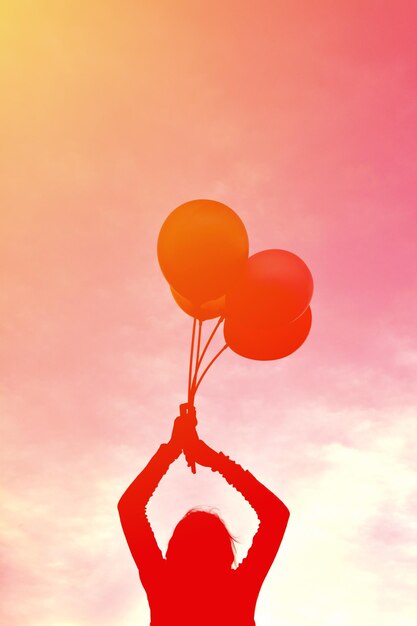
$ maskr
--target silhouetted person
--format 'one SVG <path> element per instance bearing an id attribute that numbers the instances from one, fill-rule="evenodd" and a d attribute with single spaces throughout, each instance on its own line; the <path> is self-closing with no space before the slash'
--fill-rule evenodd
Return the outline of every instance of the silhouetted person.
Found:
<path id="1" fill-rule="evenodd" d="M 288 508 L 252 475 L 222 453 L 217 453 L 198 438 L 195 428 L 195 412 L 176 418 L 170 442 L 161 445 L 146 467 L 123 494 L 118 506 L 122 527 L 148 597 L 151 615 L 151 626 L 254 626 L 255 605 L 264 579 L 273 562 L 283 537 L 289 517 Z M 165 558 L 163 558 L 146 515 L 146 506 L 155 489 L 172 462 L 178 458 L 183 450 L 191 466 L 190 459 L 219 473 L 242 494 L 256 512 L 260 523 L 246 558 L 236 569 L 231 568 L 234 562 L 234 542 L 223 521 L 213 513 L 194 509 L 188 512 L 177 525 L 169 542 Z"/>

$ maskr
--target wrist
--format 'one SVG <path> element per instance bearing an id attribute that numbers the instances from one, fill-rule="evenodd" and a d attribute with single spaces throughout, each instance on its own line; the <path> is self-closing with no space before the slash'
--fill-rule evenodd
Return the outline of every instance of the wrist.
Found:
<path id="1" fill-rule="evenodd" d="M 175 442 L 172 439 L 167 442 L 162 444 L 161 443 L 161 447 L 164 451 L 175 459 L 181 454 L 182 450 L 180 446 Z"/>
<path id="2" fill-rule="evenodd" d="M 220 453 L 211 448 L 207 446 L 205 451 L 206 461 L 212 471 L 219 471 L 219 469 L 221 465 L 221 460 Z"/>
<path id="3" fill-rule="evenodd" d="M 213 451 L 213 460 L 212 467 L 213 471 L 217 471 L 221 473 L 231 462 L 229 457 L 222 452 L 217 452 Z"/>

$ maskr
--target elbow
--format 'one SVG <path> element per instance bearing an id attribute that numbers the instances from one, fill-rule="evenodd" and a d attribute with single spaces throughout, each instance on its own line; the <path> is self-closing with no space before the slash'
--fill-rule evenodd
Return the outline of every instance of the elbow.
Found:
<path id="1" fill-rule="evenodd" d="M 143 498 L 141 493 L 134 492 L 128 488 L 123 494 L 119 500 L 117 506 L 118 512 L 121 517 L 125 516 L 129 516 L 136 513 L 139 510 L 146 508 L 147 503 L 148 499 Z"/>
<path id="2" fill-rule="evenodd" d="M 289 519 L 290 515 L 290 512 L 287 506 L 283 503 L 281 503 L 282 505 L 282 514 L 281 512 L 282 517 L 285 521 L 285 523 L 287 523 Z"/>
<path id="3" fill-rule="evenodd" d="M 278 535 L 282 537 L 286 530 L 290 516 L 290 512 L 287 506 L 280 501 L 276 508 L 275 513 L 272 524 L 276 532 L 278 532 Z"/>
<path id="4" fill-rule="evenodd" d="M 118 502 L 117 507 L 118 512 L 120 516 L 121 516 L 124 510 L 124 504 L 123 495 Z"/>
<path id="5" fill-rule="evenodd" d="M 120 517 L 124 514 L 129 507 L 128 497 L 127 496 L 127 492 L 124 492 L 118 502 L 117 507 Z"/>
<path id="6" fill-rule="evenodd" d="M 286 526 L 288 522 L 290 516 L 290 512 L 288 508 L 280 499 L 276 497 L 275 500 L 275 517 L 278 521 L 281 524 Z"/>
<path id="7" fill-rule="evenodd" d="M 290 512 L 288 508 L 276 495 L 271 492 L 268 493 L 268 498 L 263 501 L 262 508 L 257 511 L 259 518 L 269 520 L 269 523 L 273 526 L 286 527 L 290 516 Z"/>
<path id="8" fill-rule="evenodd" d="M 282 503 L 281 518 L 281 522 L 283 530 L 284 533 L 286 529 L 289 521 L 290 516 L 290 512 L 287 506 L 286 505 Z"/>
<path id="9" fill-rule="evenodd" d="M 134 515 L 135 510 L 129 497 L 126 497 L 126 494 L 123 494 L 119 501 L 118 500 L 117 508 L 120 520 L 123 527 Z"/>

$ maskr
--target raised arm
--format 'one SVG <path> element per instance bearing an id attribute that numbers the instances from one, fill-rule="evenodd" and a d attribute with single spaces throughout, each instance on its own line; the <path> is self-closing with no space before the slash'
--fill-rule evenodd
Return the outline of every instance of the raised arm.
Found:
<path id="1" fill-rule="evenodd" d="M 181 453 L 181 446 L 178 435 L 178 423 L 177 418 L 170 441 L 166 444 L 162 444 L 146 466 L 123 494 L 118 504 L 118 509 L 123 530 L 129 547 L 140 574 L 141 579 L 144 584 L 151 577 L 158 575 L 163 559 L 162 555 L 147 517 L 146 510 L 147 504 L 160 481 L 167 471 L 171 463 L 176 460 Z"/>
<path id="2" fill-rule="evenodd" d="M 239 491 L 255 511 L 260 523 L 253 540 L 252 545 L 246 557 L 238 568 L 237 574 L 243 578 L 249 578 L 260 587 L 275 558 L 283 537 L 289 517 L 289 510 L 281 500 L 254 477 L 249 471 L 245 471 L 242 467 L 230 459 L 221 452 L 216 452 L 199 439 L 198 443 L 192 443 L 193 455 L 196 462 L 218 472 L 225 478 L 227 482 Z"/>

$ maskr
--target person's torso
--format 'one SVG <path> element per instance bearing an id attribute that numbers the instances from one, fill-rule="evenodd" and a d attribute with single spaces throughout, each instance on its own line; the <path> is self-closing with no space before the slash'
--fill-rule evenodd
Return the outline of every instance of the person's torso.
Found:
<path id="1" fill-rule="evenodd" d="M 257 594 L 254 589 L 242 588 L 241 581 L 235 570 L 230 570 L 226 575 L 202 579 L 196 575 L 192 575 L 185 577 L 171 575 L 166 567 L 155 583 L 146 587 L 151 613 L 151 626 L 254 626 L 254 616 Z"/>

